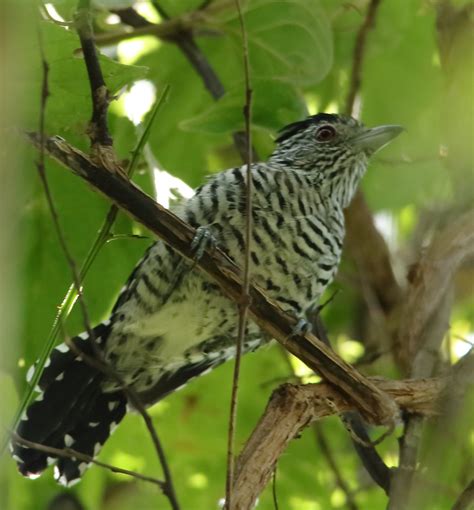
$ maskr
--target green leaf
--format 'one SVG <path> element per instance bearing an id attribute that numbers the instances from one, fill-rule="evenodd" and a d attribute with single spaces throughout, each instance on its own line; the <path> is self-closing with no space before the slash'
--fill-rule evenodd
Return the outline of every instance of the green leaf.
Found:
<path id="1" fill-rule="evenodd" d="M 42 42 L 46 61 L 49 67 L 48 85 L 49 91 L 46 120 L 46 127 L 48 132 L 66 136 L 72 132 L 77 133 L 84 133 L 91 115 L 90 87 L 84 61 L 80 51 L 80 43 L 75 32 L 66 29 L 51 22 L 44 21 L 40 25 Z M 101 54 L 99 58 L 106 84 L 111 94 L 116 94 L 124 87 L 146 76 L 148 69 L 138 66 L 121 64 Z M 40 98 L 41 71 L 38 67 L 37 78 L 31 84 L 31 94 Z M 37 45 L 29 48 L 38 63 L 37 56 L 39 52 Z M 30 113 L 32 119 L 38 119 L 38 112 L 34 111 Z M 39 100 L 35 104 L 36 109 L 39 104 Z M 33 38 L 32 43 L 37 41 Z"/>
<path id="2" fill-rule="evenodd" d="M 252 107 L 252 127 L 268 130 L 277 130 L 286 124 L 305 116 L 307 112 L 305 102 L 295 88 L 284 82 L 277 80 L 256 79 L 252 81 L 253 98 Z M 180 127 L 185 130 L 209 133 L 230 133 L 242 129 L 244 125 L 243 109 L 244 101 L 244 86 L 243 82 L 224 95 L 222 99 L 212 105 L 204 112 L 190 119 L 181 122 Z"/>
<path id="3" fill-rule="evenodd" d="M 253 76 L 262 78 L 278 78 L 299 85 L 311 85 L 321 80 L 331 68 L 333 59 L 333 45 L 330 25 L 324 11 L 317 0 L 255 0 L 246 4 L 244 17 L 249 46 L 249 57 Z M 237 53 L 242 54 L 242 45 L 240 25 L 236 10 L 232 10 L 233 17 L 222 28 L 233 36 Z"/>
<path id="4" fill-rule="evenodd" d="M 433 34 L 434 12 L 423 13 L 417 0 L 408 0 L 402 10 L 398 5 L 388 2 L 381 4 L 376 31 L 371 36 L 365 59 L 362 98 L 362 118 L 368 125 L 387 124 L 402 124 L 407 130 L 387 148 L 377 155 L 363 182 L 370 205 L 375 208 L 396 209 L 411 203 L 422 204 L 436 196 L 441 203 L 449 196 L 450 186 L 447 176 L 438 156 L 441 137 L 441 118 L 439 108 L 442 102 L 442 94 L 440 66 L 437 57 L 437 44 Z M 392 164 L 382 164 L 386 159 Z"/>

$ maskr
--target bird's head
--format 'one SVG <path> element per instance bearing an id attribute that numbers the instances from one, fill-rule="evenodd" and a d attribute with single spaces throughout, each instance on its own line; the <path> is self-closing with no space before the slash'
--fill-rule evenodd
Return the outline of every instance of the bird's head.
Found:
<path id="1" fill-rule="evenodd" d="M 284 127 L 276 140 L 277 146 L 270 159 L 272 163 L 299 171 L 307 172 L 315 177 L 314 182 L 321 188 L 327 189 L 331 194 L 340 195 L 343 207 L 347 206 L 367 166 L 369 157 L 388 143 L 404 129 L 399 125 L 387 125 L 368 128 L 350 116 L 320 113 Z"/>

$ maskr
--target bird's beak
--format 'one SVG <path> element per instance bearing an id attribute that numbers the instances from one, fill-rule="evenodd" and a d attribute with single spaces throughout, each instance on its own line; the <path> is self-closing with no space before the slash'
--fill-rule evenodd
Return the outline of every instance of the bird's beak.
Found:
<path id="1" fill-rule="evenodd" d="M 368 128 L 354 136 L 351 141 L 355 146 L 362 150 L 367 150 L 373 153 L 379 150 L 390 142 L 404 130 L 404 128 L 398 125 L 385 125 L 372 128 Z"/>

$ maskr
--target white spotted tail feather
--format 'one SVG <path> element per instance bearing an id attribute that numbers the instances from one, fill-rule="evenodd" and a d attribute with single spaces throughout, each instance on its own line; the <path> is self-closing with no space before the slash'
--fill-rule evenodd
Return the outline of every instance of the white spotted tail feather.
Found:
<path id="1" fill-rule="evenodd" d="M 102 446 L 126 413 L 126 398 L 121 391 L 106 393 L 102 391 L 103 374 L 83 360 L 65 344 L 61 344 L 53 350 L 43 372 L 37 387 L 39 394 L 36 399 L 29 407 L 19 423 L 16 431 L 19 436 L 29 441 L 60 449 L 70 448 L 93 458 L 98 454 Z M 55 463 L 55 479 L 63 485 L 70 486 L 78 481 L 88 467 L 88 463 L 78 459 L 62 457 L 58 458 L 35 449 L 13 444 L 11 450 L 20 472 L 30 478 L 36 478 L 50 465 Z M 88 335 L 84 333 L 71 340 L 78 349 L 88 355 L 94 355 L 92 343 Z M 110 327 L 108 321 L 94 328 L 94 335 L 98 346 L 104 343 L 109 333 Z M 27 378 L 31 379 L 33 371 L 29 370 Z"/>

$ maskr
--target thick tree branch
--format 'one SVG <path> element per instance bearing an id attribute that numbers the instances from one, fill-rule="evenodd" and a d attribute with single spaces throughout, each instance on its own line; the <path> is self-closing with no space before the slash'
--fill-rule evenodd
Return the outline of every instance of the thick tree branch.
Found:
<path id="1" fill-rule="evenodd" d="M 271 478 L 276 462 L 291 441 L 299 435 L 303 429 L 315 421 L 331 415 L 354 411 L 354 407 L 327 383 L 307 385 L 299 385 L 285 384 L 275 390 L 264 413 L 246 444 L 238 460 L 234 490 L 234 509 L 241 510 L 251 508 L 259 495 Z M 448 382 L 443 379 L 392 381 L 374 378 L 370 381 L 381 390 L 390 395 L 405 412 L 431 416 L 437 413 L 437 399 Z"/>
<path id="2" fill-rule="evenodd" d="M 297 321 L 284 312 L 269 299 L 259 287 L 252 285 L 249 290 L 251 301 L 249 308 L 249 316 L 264 330 L 280 342 L 283 346 L 336 387 L 348 400 L 353 402 L 366 421 L 373 423 L 392 424 L 398 415 L 398 410 L 393 400 L 381 391 L 351 366 L 334 353 L 313 335 L 292 335 Z M 52 137 L 45 140 L 45 151 L 68 169 L 85 180 L 130 215 L 136 219 L 189 260 L 194 260 L 194 254 L 190 247 L 194 234 L 194 230 L 178 218 L 161 206 L 131 183 L 95 163 L 86 155 L 58 137 Z M 242 279 L 240 269 L 220 250 L 216 249 L 212 251 L 207 250 L 197 264 L 205 273 L 218 283 L 225 295 L 236 302 L 240 299 L 242 288 Z M 39 148 L 39 136 L 31 133 L 28 139 Z"/>

